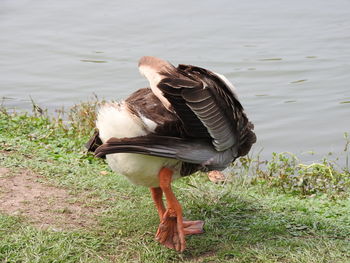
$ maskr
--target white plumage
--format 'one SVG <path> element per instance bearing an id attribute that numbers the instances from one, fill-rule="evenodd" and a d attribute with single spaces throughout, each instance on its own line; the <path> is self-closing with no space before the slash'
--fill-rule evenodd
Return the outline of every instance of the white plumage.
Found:
<path id="1" fill-rule="evenodd" d="M 120 153 L 106 155 L 106 161 L 113 171 L 123 175 L 133 183 L 147 187 L 159 187 L 158 173 L 162 167 L 168 167 L 175 171 L 173 178 L 174 180 L 180 177 L 181 162 L 174 159 L 150 156 L 140 154 Z M 97 116 L 96 126 L 100 132 L 99 136 L 104 144 L 109 138 L 128 138 L 140 136 L 144 136 L 154 131 L 157 125 L 155 122 L 141 115 L 141 118 L 132 114 L 125 103 L 121 102 L 122 103 L 108 103 L 100 107 Z"/>

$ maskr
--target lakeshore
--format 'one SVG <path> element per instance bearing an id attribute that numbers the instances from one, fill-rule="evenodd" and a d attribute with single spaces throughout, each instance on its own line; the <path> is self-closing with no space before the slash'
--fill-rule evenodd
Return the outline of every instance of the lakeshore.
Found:
<path id="1" fill-rule="evenodd" d="M 307 166 L 300 163 L 291 154 L 274 154 L 267 163 L 250 156 L 237 161 L 223 181 L 215 183 L 209 180 L 206 174 L 198 174 L 178 180 L 174 185 L 175 190 L 185 208 L 185 218 L 205 220 L 205 234 L 187 238 L 187 251 L 180 254 L 160 246 L 154 239 L 153 233 L 158 223 L 158 219 L 147 189 L 133 185 L 121 176 L 113 174 L 104 162 L 85 152 L 84 144 L 89 136 L 89 123 L 93 123 L 93 107 L 83 104 L 74 108 L 68 122 L 59 118 L 53 119 L 41 113 L 10 113 L 2 108 L 0 117 L 0 262 L 7 262 L 298 262 L 350 262 L 350 205 L 348 193 L 349 167 L 337 167 L 326 160 Z"/>

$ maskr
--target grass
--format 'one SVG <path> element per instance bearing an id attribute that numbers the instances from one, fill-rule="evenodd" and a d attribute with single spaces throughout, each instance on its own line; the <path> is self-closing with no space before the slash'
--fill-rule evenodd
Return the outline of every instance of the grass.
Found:
<path id="1" fill-rule="evenodd" d="M 28 218 L 18 215 L 10 215 L 0 212 L 0 262 L 273 262 L 350 262 L 350 233 L 349 170 L 347 166 L 340 168 L 327 160 L 307 166 L 299 161 L 293 154 L 274 154 L 268 163 L 243 157 L 232 170 L 233 174 L 224 182 L 216 184 L 209 181 L 205 175 L 198 174 L 174 182 L 174 190 L 183 206 L 185 218 L 206 220 L 204 235 L 187 237 L 187 250 L 183 253 L 177 253 L 161 246 L 153 240 L 158 224 L 158 216 L 151 200 L 148 189 L 131 185 L 123 177 L 113 174 L 104 162 L 86 153 L 83 146 L 92 132 L 94 103 L 76 107 L 68 114 L 67 122 L 59 115 L 54 119 L 50 118 L 36 105 L 35 114 L 21 113 L 9 113 L 3 108 L 0 112 L 0 167 L 7 167 L 10 171 L 9 177 L 29 169 L 39 175 L 41 182 L 65 189 L 78 204 L 93 198 L 91 205 L 101 207 L 101 212 L 95 215 L 96 225 L 66 229 L 54 226 L 42 229 L 32 224 Z"/>

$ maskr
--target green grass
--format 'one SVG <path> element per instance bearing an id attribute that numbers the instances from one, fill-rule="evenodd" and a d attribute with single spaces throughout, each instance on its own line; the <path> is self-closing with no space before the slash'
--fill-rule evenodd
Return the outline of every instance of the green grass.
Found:
<path id="1" fill-rule="evenodd" d="M 84 121 L 84 116 L 91 116 L 90 112 L 77 107 L 71 116 L 70 125 L 57 118 L 53 120 L 39 114 L 9 113 L 4 110 L 0 111 L 0 166 L 9 168 L 12 174 L 17 174 L 24 170 L 28 169 L 41 176 L 42 183 L 64 188 L 81 203 L 82 198 L 93 198 L 93 205 L 101 207 L 101 212 L 95 215 L 96 224 L 88 227 L 62 230 L 52 227 L 41 229 L 31 224 L 29 219 L 19 216 L 10 216 L 0 212 L 0 262 L 267 262 L 350 262 L 350 204 L 347 192 L 349 172 L 347 167 L 338 171 L 328 162 L 321 162 L 316 170 L 308 170 L 292 158 L 286 160 L 286 155 L 274 155 L 269 163 L 259 164 L 247 158 L 241 160 L 225 182 L 217 184 L 210 182 L 205 175 L 199 174 L 179 180 L 174 183 L 174 191 L 183 206 L 184 216 L 189 219 L 205 219 L 205 234 L 187 237 L 187 248 L 183 254 L 165 248 L 153 240 L 158 224 L 158 216 L 151 200 L 148 189 L 132 185 L 122 177 L 112 173 L 103 161 L 86 154 L 83 146 L 89 136 L 91 122 Z M 310 179 L 316 177 L 334 185 L 331 190 L 322 189 L 322 183 Z"/>

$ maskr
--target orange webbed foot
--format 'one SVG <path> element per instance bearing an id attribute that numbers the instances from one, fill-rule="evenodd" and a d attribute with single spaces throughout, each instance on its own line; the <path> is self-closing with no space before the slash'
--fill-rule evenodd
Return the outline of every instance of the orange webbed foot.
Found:
<path id="1" fill-rule="evenodd" d="M 168 209 L 165 213 L 156 233 L 156 240 L 165 246 L 171 249 L 182 252 L 186 248 L 185 236 L 188 235 L 200 234 L 204 232 L 203 228 L 204 224 L 204 221 L 197 220 L 195 221 L 186 221 L 180 222 L 178 216 L 177 218 L 176 213 L 173 209 Z"/>
<path id="2" fill-rule="evenodd" d="M 156 235 L 156 240 L 165 246 L 171 249 L 174 249 L 181 252 L 185 250 L 186 245 L 185 238 L 185 233 L 182 220 L 178 217 L 173 209 L 167 209 L 159 226 Z"/>
<path id="3" fill-rule="evenodd" d="M 184 231 L 185 235 L 191 235 L 200 234 L 204 233 L 203 227 L 204 225 L 204 221 L 198 220 L 194 221 L 183 221 Z"/>

